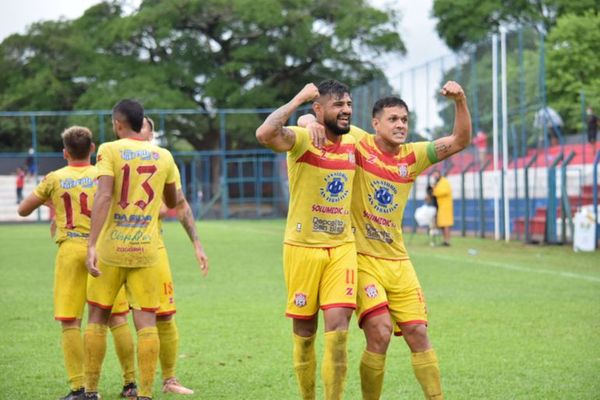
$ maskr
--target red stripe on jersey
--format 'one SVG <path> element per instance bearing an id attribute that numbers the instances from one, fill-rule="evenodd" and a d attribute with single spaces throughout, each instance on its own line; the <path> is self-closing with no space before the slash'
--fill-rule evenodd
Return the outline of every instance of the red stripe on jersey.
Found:
<path id="1" fill-rule="evenodd" d="M 416 161 L 416 157 L 414 152 L 412 152 L 407 155 L 399 159 L 394 156 L 395 155 L 384 153 L 375 148 L 371 146 L 364 140 L 359 143 L 359 147 L 360 146 L 371 155 L 375 156 L 386 165 L 395 166 L 401 163 L 404 163 L 408 165 L 413 165 Z"/>
<path id="2" fill-rule="evenodd" d="M 393 182 L 400 183 L 411 183 L 415 180 L 410 178 L 400 176 L 399 173 L 395 173 L 388 169 L 384 168 L 366 160 L 364 156 L 361 152 L 356 152 L 356 159 L 357 165 L 364 169 L 364 170 L 373 174 L 379 177 Z"/>
<path id="3" fill-rule="evenodd" d="M 297 159 L 297 162 L 309 164 L 319 168 L 335 170 L 355 170 L 355 164 L 351 162 L 347 159 L 332 159 L 324 157 L 319 156 L 307 150 L 302 156 Z M 354 153 L 353 150 L 348 153 Z"/>
<path id="4" fill-rule="evenodd" d="M 344 144 L 338 143 L 336 144 L 328 145 L 323 147 L 323 150 L 329 153 L 337 154 L 352 153 L 355 151 L 355 145 L 353 144 Z"/>

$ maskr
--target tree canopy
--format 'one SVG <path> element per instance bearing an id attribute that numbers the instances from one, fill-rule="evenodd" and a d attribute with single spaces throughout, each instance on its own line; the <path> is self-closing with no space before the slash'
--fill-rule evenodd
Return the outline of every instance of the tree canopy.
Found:
<path id="1" fill-rule="evenodd" d="M 79 19 L 40 22 L 32 25 L 26 34 L 9 36 L 0 45 L 0 110 L 50 110 L 109 109 L 118 99 L 126 97 L 140 99 L 146 108 L 190 108 L 205 111 L 209 115 L 202 118 L 169 118 L 168 129 L 173 141 L 184 141 L 197 149 L 214 149 L 218 142 L 218 121 L 213 117 L 216 108 L 255 108 L 276 106 L 287 100 L 307 82 L 333 77 L 354 85 L 385 77 L 375 61 L 379 55 L 392 52 L 404 54 L 405 48 L 398 31 L 396 14 L 371 7 L 365 0 L 338 0 L 323 2 L 304 0 L 145 0 L 133 12 L 127 12 L 120 1 L 104 2 L 91 7 Z M 56 150 L 60 148 L 57 132 L 74 119 L 54 118 L 41 121 L 38 134 L 43 147 Z M 227 122 L 232 146 L 243 146 L 245 142 L 255 142 L 246 132 L 257 119 L 247 116 Z M 29 128 L 16 122 L 0 121 L 0 141 L 20 144 L 18 135 Z M 99 118 L 89 118 L 88 122 L 93 125 Z"/>
<path id="2" fill-rule="evenodd" d="M 433 7 L 433 14 L 438 20 L 436 28 L 440 36 L 450 48 L 457 50 L 468 44 L 476 43 L 484 39 L 492 32 L 497 32 L 500 25 L 510 26 L 523 25 L 533 26 L 542 32 L 547 33 L 555 26 L 559 17 L 566 14 L 582 15 L 591 10 L 600 10 L 600 0 L 579 0 L 575 1 L 567 0 L 434 0 Z"/>

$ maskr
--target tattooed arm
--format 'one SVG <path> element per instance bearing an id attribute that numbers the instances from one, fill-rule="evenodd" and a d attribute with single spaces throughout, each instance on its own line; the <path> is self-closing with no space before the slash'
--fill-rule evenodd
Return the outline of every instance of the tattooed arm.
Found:
<path id="1" fill-rule="evenodd" d="M 319 94 L 317 87 L 311 83 L 305 86 L 290 102 L 279 108 L 269 115 L 260 127 L 256 131 L 257 140 L 264 146 L 279 152 L 283 152 L 291 150 L 295 142 L 295 135 L 293 131 L 284 127 L 285 123 L 296 109 L 303 104 L 316 98 Z"/>
<path id="2" fill-rule="evenodd" d="M 435 140 L 434 145 L 437 157 L 441 161 L 462 150 L 470 144 L 471 140 L 471 119 L 467 104 L 466 97 L 462 88 L 457 82 L 449 81 L 444 86 L 441 91 L 442 95 L 454 100 L 455 104 L 455 118 L 453 131 L 451 135 Z"/>
<path id="3" fill-rule="evenodd" d="M 196 258 L 202 274 L 205 277 L 208 273 L 209 269 L 208 258 L 205 253 L 197 232 L 193 213 L 181 189 L 177 190 L 177 203 L 176 207 L 177 217 L 193 244 Z"/>

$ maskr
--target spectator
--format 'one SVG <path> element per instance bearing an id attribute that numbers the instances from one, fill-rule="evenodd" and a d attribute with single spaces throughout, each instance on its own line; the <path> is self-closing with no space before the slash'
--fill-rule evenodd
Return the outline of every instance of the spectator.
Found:
<path id="1" fill-rule="evenodd" d="M 483 131 L 479 131 L 473 139 L 472 142 L 477 150 L 479 163 L 480 166 L 484 164 L 487 156 L 487 134 Z"/>
<path id="2" fill-rule="evenodd" d="M 23 191 L 25 179 L 25 173 L 23 169 L 19 167 L 18 167 L 16 171 L 16 195 L 17 197 L 16 204 L 20 204 L 20 203 L 23 199 Z"/>
<path id="3" fill-rule="evenodd" d="M 34 149 L 30 148 L 28 152 L 28 156 L 25 161 L 25 162 L 27 169 L 27 174 L 28 176 L 32 176 L 36 175 L 36 165 L 34 157 Z"/>
<path id="4" fill-rule="evenodd" d="M 596 140 L 599 121 L 597 116 L 594 113 L 592 108 L 588 106 L 587 110 L 587 114 L 588 118 L 587 122 L 588 134 L 588 142 L 593 145 L 595 146 Z"/>
<path id="5" fill-rule="evenodd" d="M 445 246 L 450 246 L 450 231 L 453 224 L 453 205 L 452 190 L 449 181 L 444 177 L 442 175 L 439 170 L 435 170 L 432 175 L 435 183 L 433 189 L 433 194 L 437 201 L 438 206 L 437 219 L 437 227 L 442 230 L 444 241 L 442 244 Z"/>

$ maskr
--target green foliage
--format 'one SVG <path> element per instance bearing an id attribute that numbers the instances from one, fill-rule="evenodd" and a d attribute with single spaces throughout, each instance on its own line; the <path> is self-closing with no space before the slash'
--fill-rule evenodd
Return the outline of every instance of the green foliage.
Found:
<path id="1" fill-rule="evenodd" d="M 364 0 L 339 0 L 324 2 L 281 0 L 147 0 L 131 13 L 125 14 L 119 1 L 101 3 L 88 9 L 82 17 L 72 21 L 52 21 L 36 24 L 24 35 L 13 35 L 0 44 L 0 69 L 9 72 L 0 76 L 0 110 L 47 110 L 108 109 L 119 99 L 125 97 L 141 99 L 146 108 L 193 108 L 211 113 L 216 108 L 239 108 L 272 107 L 287 101 L 307 82 L 334 77 L 355 86 L 384 75 L 373 61 L 379 55 L 391 52 L 404 53 L 405 47 L 397 31 L 395 14 L 373 8 Z M 218 121 L 212 120 L 189 129 L 190 121 L 179 120 L 175 126 L 168 126 L 167 136 L 177 136 L 171 141 L 186 140 L 196 149 L 212 149 L 218 145 Z M 231 142 L 237 145 L 252 144 L 256 119 L 244 129 L 229 131 Z M 14 132 L 0 125 L 0 139 L 9 142 L 24 131 Z M 56 149 L 60 148 L 59 140 L 48 140 Z M 42 138 L 53 133 L 43 130 L 39 133 Z M 64 125 L 56 125 L 53 132 L 62 130 Z"/>
<path id="2" fill-rule="evenodd" d="M 555 108 L 560 110 L 566 125 L 572 130 L 582 131 L 586 129 L 583 125 L 580 93 L 584 91 L 587 104 L 592 106 L 596 110 L 600 110 L 600 14 L 589 12 L 582 16 L 569 13 L 559 18 L 556 26 L 549 35 L 547 39 L 547 70 L 555 72 L 547 75 L 547 90 L 549 103 Z"/>
<path id="3" fill-rule="evenodd" d="M 434 0 L 433 15 L 438 18 L 437 29 L 439 35 L 451 49 L 460 49 L 466 44 L 478 43 L 485 38 L 492 32 L 497 32 L 500 25 L 511 27 L 519 24 L 532 26 L 543 32 L 547 32 L 551 30 L 560 16 L 570 13 L 581 15 L 590 10 L 600 10 L 600 4 L 599 0 L 580 0 L 576 1 L 568 0 L 463 0 Z"/>
<path id="4" fill-rule="evenodd" d="M 430 247 L 428 237 L 406 235 L 407 245 L 426 297 L 429 314 L 429 335 L 440 361 L 443 387 L 447 398 L 460 400 L 485 399 L 548 399 L 575 400 L 596 398 L 600 388 L 597 373 L 600 369 L 600 320 L 600 272 L 598 268 L 598 253 L 575 253 L 567 246 L 525 246 L 521 243 L 455 237 L 450 248 Z M 284 220 L 241 221 L 201 221 L 198 228 L 211 263 L 210 275 L 205 279 L 201 277 L 187 236 L 178 223 L 164 223 L 164 233 L 175 283 L 176 319 L 181 339 L 176 372 L 182 383 L 197 391 L 189 399 L 243 399 L 290 400 L 299 398 L 292 365 L 291 321 L 284 317 L 285 293 L 281 256 Z M 52 319 L 52 287 L 55 244 L 51 242 L 47 224 L 0 225 L 0 258 L 3 262 L 0 303 L 4 325 L 0 345 L 0 364 L 8 366 L 0 376 L 0 399 L 26 398 L 49 399 L 65 395 L 68 389 L 61 353 L 59 324 Z M 382 399 L 421 399 L 423 395 L 412 371 L 409 350 L 402 338 L 393 338 L 388 353 Z M 366 342 L 353 314 L 349 331 L 348 357 L 349 361 L 345 400 L 360 400 L 359 361 Z M 110 334 L 100 387 L 104 399 L 117 399 L 122 382 L 120 369 Z M 157 371 L 153 399 L 165 400 L 177 398 L 160 392 L 160 375 Z M 317 355 L 320 366 L 323 338 L 321 319 L 317 340 Z M 317 374 L 317 398 L 323 398 L 321 380 Z M 468 255 L 468 249 L 477 249 L 477 255 Z"/>

